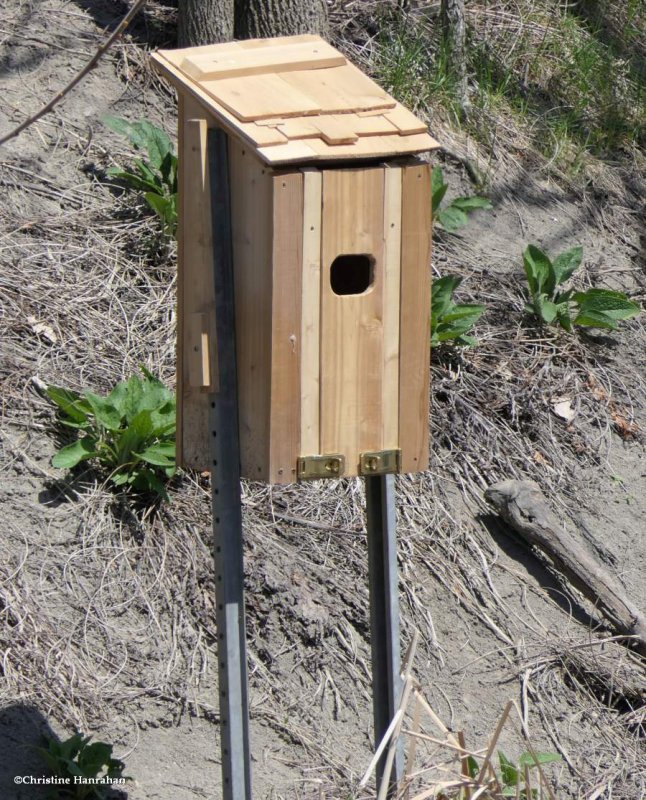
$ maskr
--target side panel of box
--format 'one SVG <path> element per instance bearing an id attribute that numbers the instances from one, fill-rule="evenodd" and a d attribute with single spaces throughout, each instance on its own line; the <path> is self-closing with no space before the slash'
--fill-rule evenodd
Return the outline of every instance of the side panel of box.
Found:
<path id="1" fill-rule="evenodd" d="M 236 337 L 241 463 L 241 475 L 250 479 L 269 480 L 270 446 L 270 420 L 272 353 L 272 303 L 273 181 L 272 172 L 257 159 L 246 146 L 230 137 L 229 146 L 232 232 L 235 290 Z"/>
<path id="2" fill-rule="evenodd" d="M 215 391 L 217 384 L 217 375 L 210 193 L 207 153 L 208 127 L 214 124 L 207 112 L 192 96 L 179 94 L 179 197 L 177 306 L 177 464 L 193 468 L 206 468 L 209 463 L 209 444 L 207 435 L 209 415 L 209 393 Z"/>
<path id="3" fill-rule="evenodd" d="M 431 270 L 431 167 L 427 163 L 403 168 L 402 191 L 401 289 L 400 348 L 400 381 L 399 438 L 402 455 L 401 472 L 412 472 L 428 469 L 429 456 L 430 336 Z"/>

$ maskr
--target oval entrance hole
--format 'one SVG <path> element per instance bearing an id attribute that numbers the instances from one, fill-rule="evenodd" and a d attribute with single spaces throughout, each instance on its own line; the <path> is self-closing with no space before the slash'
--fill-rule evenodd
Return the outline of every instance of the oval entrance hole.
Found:
<path id="1" fill-rule="evenodd" d="M 347 254 L 338 256 L 332 263 L 330 271 L 330 282 L 332 291 L 338 295 L 355 295 L 364 293 L 372 284 L 374 280 L 374 260 L 371 256 L 363 254 Z"/>

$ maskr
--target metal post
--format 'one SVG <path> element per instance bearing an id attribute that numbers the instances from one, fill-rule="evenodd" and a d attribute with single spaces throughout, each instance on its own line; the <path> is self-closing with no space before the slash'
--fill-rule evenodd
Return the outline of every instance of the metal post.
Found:
<path id="1" fill-rule="evenodd" d="M 365 480 L 368 551 L 373 690 L 373 709 L 376 746 L 381 741 L 397 709 L 401 695 L 398 579 L 396 545 L 396 521 L 394 479 L 393 475 L 367 476 Z M 402 759 L 398 753 L 390 778 L 389 796 L 393 796 L 402 773 Z M 377 785 L 381 784 L 386 754 L 377 765 Z"/>
<path id="2" fill-rule="evenodd" d="M 219 696 L 223 800 L 251 800 L 248 697 L 244 601 L 244 581 L 237 396 L 234 312 L 234 297 L 227 143 L 227 135 L 217 128 L 208 132 L 208 159 L 210 176 L 217 346 L 219 381 L 218 391 L 211 396 L 210 422 L 212 502 L 216 591 L 216 617 L 218 636 Z"/>

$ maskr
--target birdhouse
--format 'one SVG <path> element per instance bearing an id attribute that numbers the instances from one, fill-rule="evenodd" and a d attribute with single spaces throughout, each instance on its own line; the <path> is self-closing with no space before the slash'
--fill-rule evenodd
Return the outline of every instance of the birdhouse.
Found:
<path id="1" fill-rule="evenodd" d="M 307 35 L 156 52 L 153 56 L 157 68 L 175 85 L 179 97 L 178 460 L 183 466 L 209 469 L 208 419 L 210 395 L 217 390 L 218 372 L 215 338 L 212 237 L 207 138 L 209 128 L 218 127 L 227 133 L 235 307 L 241 476 L 276 484 L 304 479 L 419 471 L 428 466 L 428 433 L 430 318 L 431 177 L 429 164 L 415 155 L 438 147 L 421 122 L 319 36 Z"/>

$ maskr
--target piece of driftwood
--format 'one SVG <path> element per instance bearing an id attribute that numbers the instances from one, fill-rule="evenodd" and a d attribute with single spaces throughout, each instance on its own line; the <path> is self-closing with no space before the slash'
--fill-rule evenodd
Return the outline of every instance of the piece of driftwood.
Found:
<path id="1" fill-rule="evenodd" d="M 635 649 L 646 657 L 646 617 L 619 588 L 618 580 L 600 565 L 573 535 L 569 533 L 551 510 L 538 485 L 533 481 L 506 480 L 491 486 L 485 492 L 485 498 L 508 524 L 530 545 L 539 547 L 549 558 L 557 570 L 596 607 L 618 634 L 634 637 Z"/>

